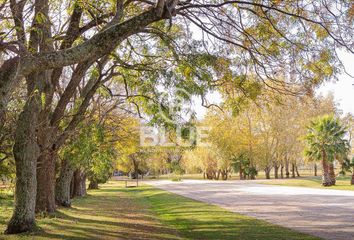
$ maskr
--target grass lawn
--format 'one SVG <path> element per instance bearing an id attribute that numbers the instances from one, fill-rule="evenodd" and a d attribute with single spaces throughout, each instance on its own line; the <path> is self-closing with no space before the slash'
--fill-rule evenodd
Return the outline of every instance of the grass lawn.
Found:
<path id="1" fill-rule="evenodd" d="M 229 212 L 218 207 L 189 199 L 148 186 L 144 186 L 137 188 L 124 188 L 120 183 L 112 181 L 104 185 L 98 190 L 90 191 L 88 196 L 75 200 L 71 209 L 59 209 L 55 217 L 39 218 L 38 223 L 39 229 L 36 233 L 13 236 L 0 235 L 0 239 L 241 239 L 260 239 L 264 240 L 279 239 L 289 240 L 294 239 L 303 240 L 316 238 L 245 216 Z M 2 233 L 11 214 L 13 201 L 8 197 L 0 199 L 0 230 Z"/>
<path id="2" fill-rule="evenodd" d="M 334 186 L 328 187 L 324 187 L 321 185 L 322 181 L 320 176 L 316 176 L 318 177 L 308 177 L 291 179 L 277 179 L 265 180 L 258 183 L 274 185 L 291 186 L 305 187 L 316 188 L 326 189 L 345 190 L 350 190 L 354 191 L 354 185 L 350 185 L 350 182 L 351 176 L 342 176 L 337 178 L 336 185 Z"/>

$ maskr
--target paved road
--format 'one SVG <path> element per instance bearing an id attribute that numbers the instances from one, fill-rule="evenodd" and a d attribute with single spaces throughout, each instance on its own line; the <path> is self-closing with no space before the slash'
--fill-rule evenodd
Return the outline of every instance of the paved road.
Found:
<path id="1" fill-rule="evenodd" d="M 302 232 L 318 236 L 325 239 L 346 240 L 354 240 L 354 191 L 331 190 L 325 189 L 316 189 L 297 187 L 291 187 L 264 185 L 248 181 L 231 181 L 223 182 L 195 180 L 184 180 L 181 182 L 173 182 L 166 180 L 161 181 L 148 181 L 147 183 L 156 187 L 187 197 L 197 200 L 217 205 L 231 211 L 247 215 Z"/>

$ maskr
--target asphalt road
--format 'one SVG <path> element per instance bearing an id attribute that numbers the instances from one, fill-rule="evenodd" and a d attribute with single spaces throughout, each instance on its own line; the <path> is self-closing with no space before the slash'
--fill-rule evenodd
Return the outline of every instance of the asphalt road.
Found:
<path id="1" fill-rule="evenodd" d="M 168 180 L 163 180 L 159 181 L 148 181 L 147 183 L 154 186 L 189 198 L 217 205 L 230 211 L 247 215 L 302 232 L 326 239 L 345 240 L 354 240 L 354 191 L 350 191 L 294 187 L 276 186 L 260 184 L 250 181 L 214 181 L 192 180 L 184 180 L 181 182 L 172 182 Z"/>

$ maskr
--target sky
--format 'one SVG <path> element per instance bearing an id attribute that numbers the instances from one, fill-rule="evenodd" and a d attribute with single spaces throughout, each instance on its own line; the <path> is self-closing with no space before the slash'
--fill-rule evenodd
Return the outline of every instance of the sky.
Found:
<path id="1" fill-rule="evenodd" d="M 319 88 L 317 92 L 324 95 L 332 92 L 336 101 L 339 105 L 339 107 L 344 113 L 352 113 L 354 116 L 354 79 L 347 75 L 344 73 L 338 76 L 339 81 L 335 82 L 328 82 L 324 84 Z M 345 67 L 347 71 L 350 75 L 354 76 L 354 55 L 341 51 L 343 52 L 339 52 L 339 56 Z"/>
<path id="2" fill-rule="evenodd" d="M 328 95 L 326 94 L 333 93 L 335 100 L 338 104 L 339 109 L 343 111 L 343 114 L 350 113 L 354 114 L 354 79 L 345 73 L 343 73 L 338 76 L 338 81 L 334 82 L 326 82 L 320 86 L 317 90 L 317 94 Z M 338 55 L 342 62 L 346 70 L 350 75 L 354 76 L 354 55 L 343 51 L 339 51 Z M 198 119 L 202 119 L 205 115 L 207 111 L 207 108 L 203 107 L 200 99 L 193 99 L 194 104 L 193 109 L 196 111 Z M 211 103 L 217 104 L 221 102 L 221 98 L 219 93 L 215 92 L 208 95 L 207 100 Z"/>

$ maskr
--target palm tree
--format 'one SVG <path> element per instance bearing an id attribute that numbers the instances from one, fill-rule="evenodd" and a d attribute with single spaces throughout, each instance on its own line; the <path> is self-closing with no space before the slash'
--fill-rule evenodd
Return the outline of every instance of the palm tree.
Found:
<path id="1" fill-rule="evenodd" d="M 305 154 L 309 159 L 317 161 L 322 161 L 323 174 L 322 177 L 322 186 L 328 186 L 335 185 L 335 176 L 333 167 L 333 163 L 336 158 L 348 155 L 349 149 L 349 142 L 345 138 L 347 132 L 346 128 L 341 125 L 338 119 L 336 119 L 332 116 L 326 115 L 312 122 L 311 123 L 307 130 L 307 133 L 305 137 L 306 143 Z"/>

